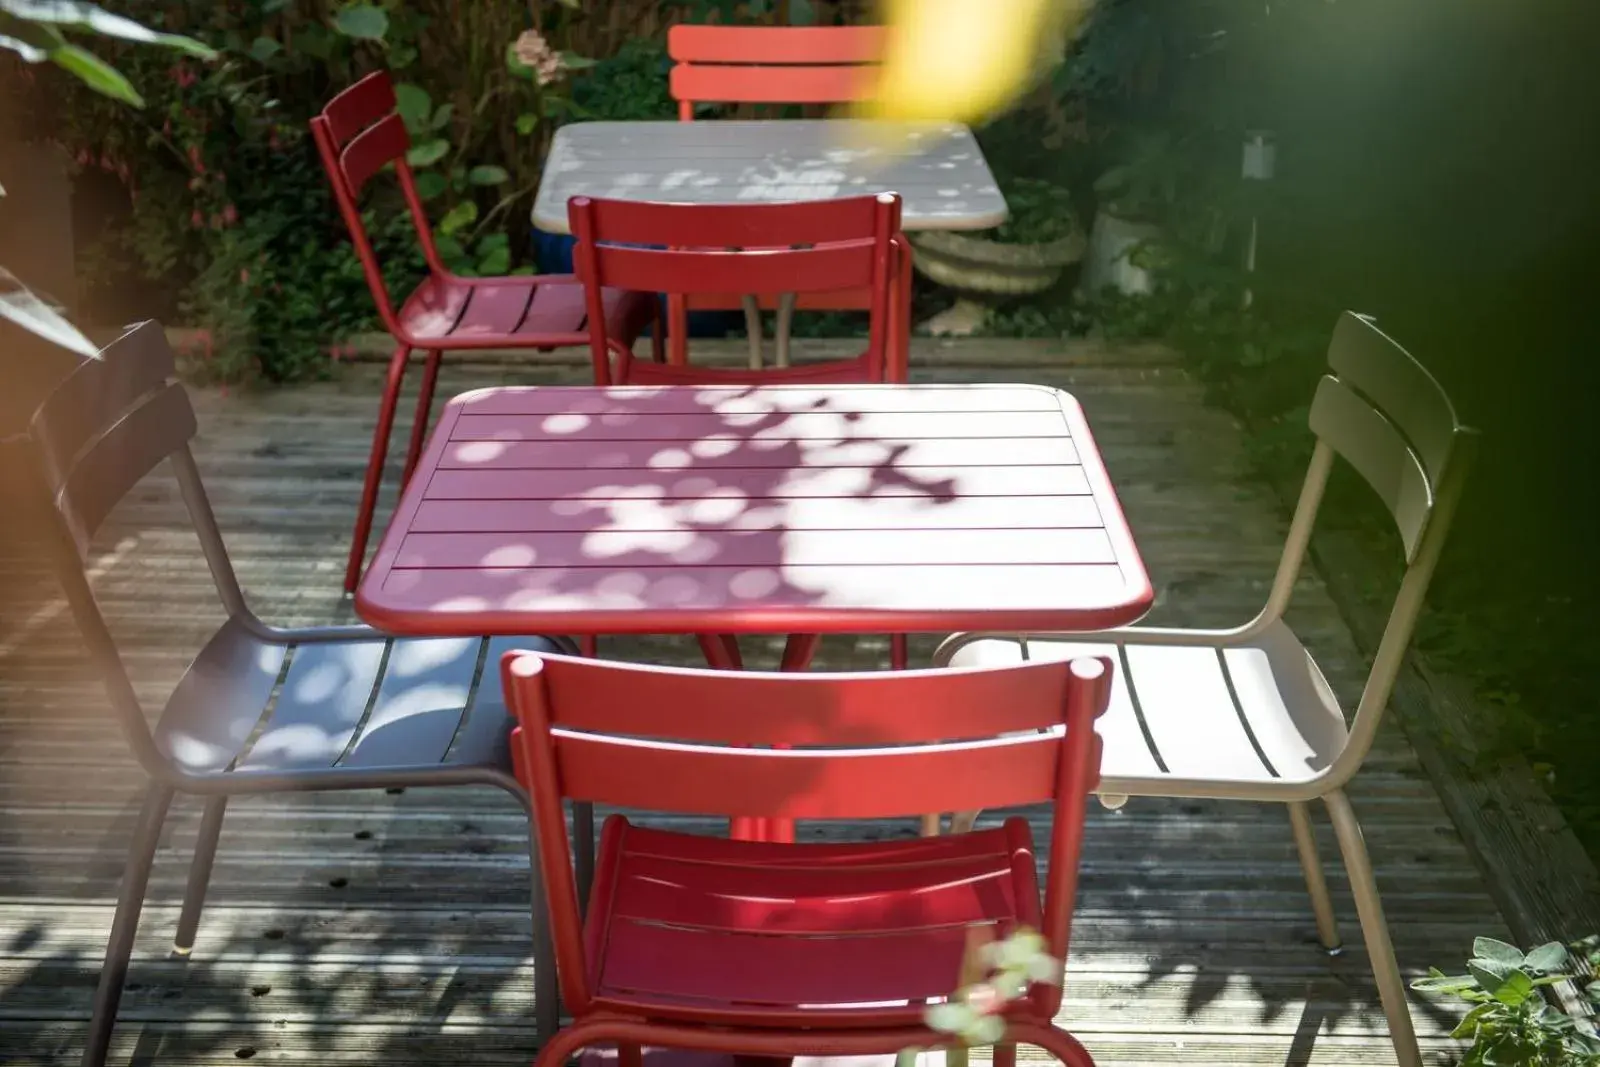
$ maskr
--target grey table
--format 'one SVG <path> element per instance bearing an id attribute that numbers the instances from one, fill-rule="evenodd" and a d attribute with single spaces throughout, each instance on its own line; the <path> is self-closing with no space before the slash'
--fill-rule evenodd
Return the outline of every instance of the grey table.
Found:
<path id="1" fill-rule="evenodd" d="M 832 120 L 596 122 L 567 125 L 555 134 L 532 212 L 532 223 L 548 233 L 568 234 L 567 201 L 574 196 L 711 204 L 811 200 L 895 192 L 902 197 L 902 226 L 907 230 L 970 230 L 998 226 L 1007 216 L 1007 205 L 971 131 L 959 124 L 908 124 Z M 781 301 L 776 325 L 778 365 L 786 365 L 792 298 Z M 751 298 L 744 309 L 751 329 L 752 366 L 760 366 L 760 317 Z"/>

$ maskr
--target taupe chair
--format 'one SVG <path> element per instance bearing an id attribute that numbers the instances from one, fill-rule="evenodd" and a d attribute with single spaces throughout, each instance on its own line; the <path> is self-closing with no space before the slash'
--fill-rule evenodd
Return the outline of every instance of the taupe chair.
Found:
<path id="1" fill-rule="evenodd" d="M 131 842 L 82 1063 L 96 1067 L 105 1060 L 160 832 L 175 793 L 206 796 L 173 950 L 182 957 L 192 948 L 229 797 L 245 794 L 409 787 L 495 786 L 528 809 L 528 798 L 511 771 L 508 716 L 501 689 L 499 657 L 510 648 L 576 653 L 570 642 L 549 638 L 393 639 L 363 626 L 287 630 L 271 627 L 251 613 L 232 567 L 189 446 L 197 422 L 160 325 L 150 322 L 136 327 L 70 375 L 41 406 L 30 425 L 31 446 L 59 578 L 131 750 L 151 779 Z M 147 720 L 83 568 L 91 537 L 119 500 L 164 460 L 169 461 L 228 617 L 190 665 L 153 726 Z M 537 1023 L 545 1037 L 554 1033 L 560 1007 L 536 850 L 531 845 Z M 580 847 L 593 840 L 591 812 L 577 809 L 580 884 L 587 884 L 593 861 Z"/>
<path id="2" fill-rule="evenodd" d="M 1105 751 L 1099 795 L 1112 807 L 1134 795 L 1275 802 L 1286 804 L 1306 878 L 1320 942 L 1331 951 L 1341 944 L 1310 821 L 1308 801 L 1325 802 L 1343 855 L 1372 968 L 1400 1065 L 1414 1067 L 1421 1059 L 1363 835 L 1343 788 L 1358 770 L 1377 732 L 1446 536 L 1477 434 L 1461 425 L 1447 396 L 1428 372 L 1366 317 L 1346 312 L 1336 327 L 1329 353 L 1330 372 L 1319 383 L 1308 419 L 1317 441 L 1267 604 L 1251 622 L 1229 631 L 1134 628 L 1081 635 L 965 633 L 949 637 L 935 655 L 939 665 L 972 666 L 1105 655 L 1117 666 L 1111 707 L 1099 722 Z M 1398 526 L 1407 566 L 1355 714 L 1348 721 L 1318 667 L 1283 621 L 1336 455 L 1347 461 L 1381 497 Z M 957 829 L 970 826 L 977 813 L 958 813 L 952 820 Z M 937 833 L 938 816 L 924 830 Z"/>

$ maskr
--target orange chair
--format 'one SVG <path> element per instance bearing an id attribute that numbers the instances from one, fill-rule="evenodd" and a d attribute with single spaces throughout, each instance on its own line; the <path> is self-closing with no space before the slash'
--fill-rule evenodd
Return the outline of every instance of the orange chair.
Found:
<path id="1" fill-rule="evenodd" d="M 556 1067 L 586 1047 L 614 1045 L 623 1067 L 639 1067 L 646 1046 L 764 1057 L 878 1055 L 949 1042 L 924 1023 L 925 1006 L 954 992 L 973 927 L 1004 935 L 1024 926 L 1040 931 L 1052 956 L 1066 959 L 1088 795 L 1097 785 L 1101 746 L 1093 721 L 1108 706 L 1110 661 L 1089 659 L 989 670 L 818 675 L 763 675 L 614 664 L 557 655 L 510 652 L 502 660 L 503 688 L 518 725 L 512 740 L 520 776 L 529 788 L 563 1001 L 574 1022 L 543 1046 L 534 1067 Z M 819 844 L 717 839 L 639 827 L 617 814 L 605 822 L 593 887 L 584 910 L 573 875 L 565 800 L 759 821 L 899 817 L 937 808 L 1052 804 L 1051 845 L 1042 901 L 1031 827 L 1018 816 L 993 829 L 939 837 Z M 1017 1042 L 1043 1047 L 1071 1067 L 1092 1067 L 1092 1058 L 1072 1036 L 1052 1024 L 1063 998 L 1060 983 L 1040 982 L 1007 1009 L 994 1063 L 1015 1067 Z"/>
<path id="2" fill-rule="evenodd" d="M 835 104 L 856 101 L 869 92 L 887 32 L 878 26 L 828 27 L 754 27 L 678 25 L 668 31 L 668 51 L 675 64 L 670 73 L 670 91 L 679 104 L 679 120 L 692 121 L 698 103 Z M 689 310 L 744 310 L 750 335 L 757 346 L 761 335 L 759 309 L 776 310 L 778 337 L 786 337 L 793 310 L 869 310 L 870 294 L 858 289 L 792 295 L 707 293 L 668 299 L 669 361 L 680 365 L 687 359 L 687 317 Z M 911 248 L 902 238 L 896 248 L 907 283 L 904 308 L 890 340 L 899 349 L 909 344 Z M 786 366 L 786 347 L 779 342 L 777 365 Z M 757 365 L 759 347 L 752 347 L 752 365 Z"/>
<path id="3" fill-rule="evenodd" d="M 411 351 L 422 349 L 427 355 L 403 476 L 408 482 L 424 443 L 441 356 L 444 351 L 497 348 L 550 349 L 588 345 L 590 323 L 583 293 L 572 276 L 461 277 L 448 271 L 441 261 L 406 157 L 410 143 L 388 74 L 377 71 L 334 97 L 310 125 L 334 194 L 385 327 L 396 340 L 381 401 L 345 576 L 344 591 L 353 593 L 362 570 L 399 393 Z M 359 197 L 369 181 L 392 163 L 430 273 L 397 307 L 389 294 L 361 216 Z M 658 355 L 662 341 L 658 301 L 652 293 L 605 292 L 601 305 L 608 333 L 631 343 L 653 324 Z"/>

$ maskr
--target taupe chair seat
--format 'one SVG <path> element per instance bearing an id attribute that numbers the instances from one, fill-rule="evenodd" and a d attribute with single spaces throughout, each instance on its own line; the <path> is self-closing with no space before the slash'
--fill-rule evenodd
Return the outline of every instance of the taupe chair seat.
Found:
<path id="1" fill-rule="evenodd" d="M 236 618 L 225 624 L 200 652 L 176 688 L 153 732 L 155 744 L 174 766 L 194 775 L 231 774 L 236 788 L 246 786 L 251 778 L 285 773 L 387 770 L 480 770 L 486 784 L 510 785 L 509 716 L 495 665 L 507 650 L 533 648 L 572 652 L 570 645 L 541 637 L 508 638 L 392 639 L 378 635 L 295 640 L 254 632 Z"/>
<path id="2" fill-rule="evenodd" d="M 1056 636 L 974 635 L 950 656 L 950 666 L 1004 666 L 1025 661 L 1066 660 L 1084 656 L 1107 656 L 1115 666 L 1112 703 L 1097 725 L 1104 748 L 1099 794 L 1107 799 L 1123 796 L 1237 797 L 1241 787 L 1270 791 L 1289 801 L 1320 796 L 1319 780 L 1333 765 L 1349 737 L 1343 712 L 1313 659 L 1285 624 L 1275 621 L 1257 634 L 1216 643 L 1174 640 L 1159 630 L 1129 630 L 1107 643 L 1077 642 Z"/>
<path id="3" fill-rule="evenodd" d="M 1113 806 L 1135 795 L 1285 803 L 1303 867 L 1320 940 L 1331 951 L 1341 945 L 1306 802 L 1318 799 L 1327 807 L 1349 875 L 1355 905 L 1398 1060 L 1403 1067 L 1419 1067 L 1421 1059 L 1363 835 L 1344 790 L 1370 748 L 1400 668 L 1457 503 L 1475 434 L 1461 425 L 1446 394 L 1425 368 L 1365 317 L 1346 312 L 1337 324 L 1329 349 L 1329 372 L 1318 384 L 1308 418 L 1317 441 L 1267 603 L 1255 619 L 1231 631 L 1134 628 L 1091 634 L 955 634 L 940 647 L 935 663 L 964 666 L 1109 654 L 1117 668 L 1112 706 L 1100 723 L 1104 755 L 1100 795 Z M 1348 719 L 1311 657 L 1283 621 L 1336 457 L 1346 461 L 1382 500 L 1396 523 L 1407 567 L 1358 705 Z M 956 813 L 953 828 L 969 828 L 978 813 Z M 938 833 L 940 816 L 928 816 L 924 832 Z"/>

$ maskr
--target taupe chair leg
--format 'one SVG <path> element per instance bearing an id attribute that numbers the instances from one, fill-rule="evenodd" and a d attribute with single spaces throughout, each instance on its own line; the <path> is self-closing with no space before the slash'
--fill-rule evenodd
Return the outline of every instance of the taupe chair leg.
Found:
<path id="1" fill-rule="evenodd" d="M 1287 806 L 1291 826 L 1304 874 L 1315 920 L 1319 942 L 1332 955 L 1342 950 L 1342 944 L 1315 837 L 1308 805 L 1303 802 L 1291 802 Z"/>
<path id="2" fill-rule="evenodd" d="M 132 840 L 103 964 L 94 997 L 90 1025 L 82 1060 L 83 1067 L 101 1067 L 105 1062 L 161 829 L 174 793 L 166 786 L 152 785 L 146 794 Z"/>
<path id="3" fill-rule="evenodd" d="M 227 797 L 217 796 L 207 800 L 198 833 L 174 945 L 174 953 L 186 957 L 192 950 L 211 875 L 227 803 Z"/>
<path id="4" fill-rule="evenodd" d="M 1370 962 L 1400 1067 L 1421 1067 L 1421 1056 L 1414 1032 L 1404 984 L 1400 974 L 1362 833 L 1348 799 L 1341 789 L 1324 796 L 1344 859 Z"/>

